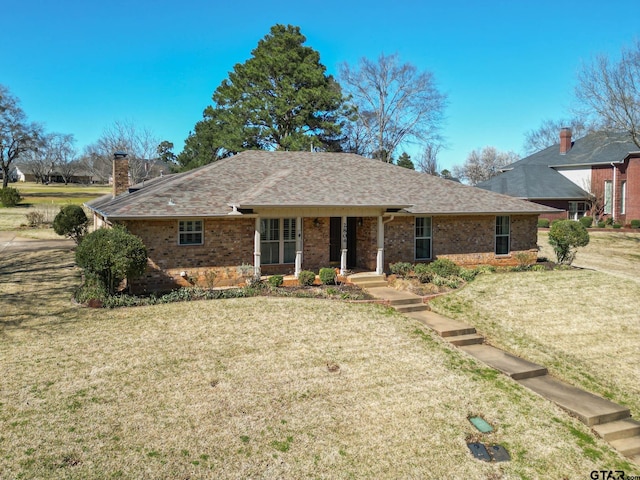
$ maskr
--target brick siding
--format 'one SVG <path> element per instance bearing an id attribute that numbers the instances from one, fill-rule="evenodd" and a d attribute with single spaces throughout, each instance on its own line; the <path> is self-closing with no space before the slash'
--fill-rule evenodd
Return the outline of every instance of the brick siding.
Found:
<path id="1" fill-rule="evenodd" d="M 135 292 L 167 290 L 193 284 L 204 286 L 218 286 L 236 284 L 242 280 L 239 265 L 253 265 L 255 218 L 213 218 L 204 220 L 203 245 L 178 246 L 178 220 L 151 220 L 123 222 L 130 232 L 140 237 L 148 249 L 149 261 L 145 275 L 131 284 Z M 495 232 L 495 216 L 472 216 L 432 217 L 433 258 L 449 258 L 461 265 L 489 264 L 494 265 L 515 265 L 522 261 L 520 253 L 530 262 L 535 262 L 537 254 L 537 215 L 511 215 L 511 253 L 500 257 L 494 254 Z M 303 218 L 303 269 L 316 271 L 329 265 L 329 245 L 330 217 Z M 399 261 L 414 262 L 414 217 L 399 216 L 385 225 L 385 267 Z M 377 217 L 363 217 L 356 227 L 358 267 L 375 271 L 377 250 Z M 293 264 L 261 266 L 263 274 L 293 274 Z"/>

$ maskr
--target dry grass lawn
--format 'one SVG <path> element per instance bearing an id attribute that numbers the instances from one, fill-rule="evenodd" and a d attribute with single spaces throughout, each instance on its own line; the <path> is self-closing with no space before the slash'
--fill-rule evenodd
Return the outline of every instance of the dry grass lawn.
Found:
<path id="1" fill-rule="evenodd" d="M 548 366 L 551 373 L 571 383 L 630 407 L 634 417 L 640 417 L 640 318 L 638 311 L 640 296 L 640 234 L 599 232 L 592 232 L 589 246 L 579 250 L 575 263 L 585 269 L 545 272 L 527 272 L 482 276 L 458 293 L 432 301 L 433 309 L 452 317 L 463 319 L 471 323 L 493 344 L 532 361 Z M 542 254 L 551 260 L 555 258 L 544 233 L 540 239 Z"/>
<path id="2" fill-rule="evenodd" d="M 44 185 L 26 182 L 10 184 L 10 187 L 18 189 L 23 199 L 17 207 L 3 208 L 0 204 L 0 231 L 16 231 L 19 236 L 28 238 L 43 239 L 61 238 L 52 231 L 50 225 L 62 206 L 70 204 L 76 204 L 80 205 L 92 199 L 105 194 L 110 191 L 108 186 L 89 186 L 73 184 L 65 185 L 59 184 Z M 35 211 L 40 212 L 48 226 L 44 228 L 26 228 L 27 222 L 27 214 Z"/>
<path id="3" fill-rule="evenodd" d="M 132 478 L 166 479 L 209 478 L 466 478 L 470 479 L 587 478 L 591 470 L 608 469 L 640 473 L 575 419 L 503 376 L 479 364 L 410 319 L 381 306 L 306 299 L 260 298 L 209 301 L 113 310 L 90 310 L 71 305 L 70 296 L 79 279 L 68 251 L 2 255 L 0 265 L 0 478 L 54 478 L 77 479 Z M 469 440 L 503 444 L 513 456 L 510 462 L 489 464 L 472 459 L 466 445 Z M 495 427 L 495 433 L 480 435 L 466 417 L 480 414 Z"/>

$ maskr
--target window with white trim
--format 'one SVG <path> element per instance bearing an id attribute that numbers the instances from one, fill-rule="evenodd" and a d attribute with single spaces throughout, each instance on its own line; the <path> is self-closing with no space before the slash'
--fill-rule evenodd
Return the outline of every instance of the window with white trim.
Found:
<path id="1" fill-rule="evenodd" d="M 510 248 L 510 216 L 496 216 L 495 233 L 495 255 L 505 255 L 509 254 Z"/>
<path id="2" fill-rule="evenodd" d="M 181 220 L 179 223 L 179 234 L 178 245 L 203 245 L 203 220 Z"/>
<path id="3" fill-rule="evenodd" d="M 569 212 L 568 219 L 573 220 L 577 220 L 580 218 L 584 217 L 588 209 L 586 202 L 569 201 Z"/>
<path id="4" fill-rule="evenodd" d="M 261 264 L 269 264 L 294 263 L 296 254 L 296 218 L 265 218 L 260 220 L 261 250 Z"/>
<path id="5" fill-rule="evenodd" d="M 431 217 L 415 217 L 415 260 L 428 260 L 432 258 L 432 221 Z"/>
<path id="6" fill-rule="evenodd" d="M 626 212 L 626 181 L 622 181 L 620 187 L 621 194 L 620 201 L 620 214 L 625 214 Z"/>
<path id="7" fill-rule="evenodd" d="M 613 200 L 612 196 L 613 192 L 613 186 L 612 181 L 606 180 L 604 183 L 604 214 L 612 214 L 612 210 Z"/>

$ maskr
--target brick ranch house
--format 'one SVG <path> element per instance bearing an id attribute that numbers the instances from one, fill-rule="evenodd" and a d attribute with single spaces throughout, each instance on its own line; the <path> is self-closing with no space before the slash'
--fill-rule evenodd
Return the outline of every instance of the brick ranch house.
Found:
<path id="1" fill-rule="evenodd" d="M 575 219 L 591 214 L 591 199 L 596 199 L 603 219 L 611 218 L 624 225 L 635 219 L 640 219 L 640 150 L 626 133 L 600 131 L 591 133 L 573 142 L 570 128 L 563 128 L 560 133 L 560 143 L 533 154 L 503 168 L 500 174 L 477 185 L 477 187 L 527 200 L 559 209 L 557 213 L 543 214 L 548 220 L 561 219 Z"/>
<path id="2" fill-rule="evenodd" d="M 131 286 L 136 291 L 164 290 L 188 285 L 187 278 L 201 282 L 214 271 L 217 284 L 232 284 L 238 281 L 238 266 L 249 265 L 255 274 L 297 274 L 302 270 L 315 270 L 330 266 L 383 273 L 391 262 L 428 262 L 437 258 L 448 258 L 462 265 L 515 265 L 524 258 L 532 264 L 537 258 L 537 219 L 539 214 L 552 214 L 554 209 L 352 154 L 332 153 L 247 151 L 185 173 L 169 175 L 132 187 L 127 186 L 127 159 L 114 159 L 114 193 L 86 204 L 92 210 L 95 227 L 119 223 L 143 240 L 149 255 L 147 273 Z"/>

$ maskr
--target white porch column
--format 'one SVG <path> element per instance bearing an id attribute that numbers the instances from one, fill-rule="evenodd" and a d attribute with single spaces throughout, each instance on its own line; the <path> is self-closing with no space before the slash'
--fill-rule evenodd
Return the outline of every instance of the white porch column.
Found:
<path id="1" fill-rule="evenodd" d="M 341 262 L 340 271 L 341 275 L 344 275 L 347 269 L 347 237 L 348 233 L 347 220 L 347 216 L 342 216 L 341 221 Z"/>
<path id="2" fill-rule="evenodd" d="M 378 216 L 377 242 L 377 247 L 376 274 L 382 275 L 384 271 L 384 225 L 382 216 Z"/>
<path id="3" fill-rule="evenodd" d="M 259 278 L 261 274 L 261 247 L 260 222 L 260 218 L 256 218 L 255 221 L 254 244 L 254 275 Z"/>
<path id="4" fill-rule="evenodd" d="M 295 268 L 294 275 L 296 279 L 297 279 L 301 270 L 302 260 L 302 253 L 303 248 L 302 241 L 302 218 L 297 216 L 295 229 L 296 233 L 296 247 Z"/>

